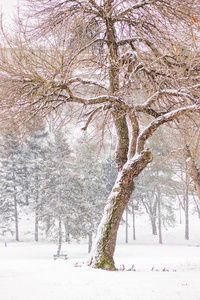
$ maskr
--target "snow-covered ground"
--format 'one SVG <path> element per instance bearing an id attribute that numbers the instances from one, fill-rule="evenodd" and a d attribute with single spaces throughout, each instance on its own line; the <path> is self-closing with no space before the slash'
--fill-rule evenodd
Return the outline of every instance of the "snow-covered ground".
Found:
<path id="1" fill-rule="evenodd" d="M 158 237 L 152 237 L 150 228 L 148 223 L 140 217 L 137 223 L 137 241 L 131 240 L 131 227 L 129 231 L 129 238 L 130 244 L 124 244 L 124 236 L 125 228 L 121 226 L 115 256 L 116 267 L 123 269 L 125 266 L 125 271 L 120 270 L 116 272 L 112 272 L 92 269 L 86 264 L 88 258 L 87 249 L 87 244 L 79 244 L 73 243 L 69 245 L 64 244 L 62 250 L 68 254 L 69 258 L 68 260 L 57 259 L 55 262 L 52 255 L 56 253 L 57 247 L 54 243 L 41 242 L 39 243 L 27 242 L 19 242 L 7 241 L 7 247 L 5 247 L 4 239 L 0 239 L 0 299 L 5 300 L 98 300 L 106 299 L 113 300 L 148 300 L 174 300 L 178 299 L 183 300 L 200 300 L 200 223 L 198 219 L 192 220 L 191 229 L 191 240 L 186 242 L 184 239 L 184 224 L 180 225 L 175 228 L 163 232 L 164 245 L 158 245 Z M 127 271 L 133 266 L 134 271 Z"/>
<path id="2" fill-rule="evenodd" d="M 183 245 L 178 246 L 168 245 L 137 245 L 129 244 L 125 245 L 121 244 L 117 246 L 115 258 L 117 268 L 124 263 L 125 269 L 129 269 L 134 264 L 135 271 L 121 271 L 113 272 L 91 269 L 84 264 L 87 260 L 87 245 L 83 244 L 73 244 L 64 246 L 69 256 L 68 260 L 53 260 L 53 255 L 56 251 L 56 246 L 52 244 L 23 242 L 17 243 L 9 242 L 6 248 L 3 242 L 0 245 L 0 299 L 5 300 L 71 300 L 75 299 L 80 300 L 96 300 L 109 299 L 128 300 L 132 299 L 137 300 L 142 299 L 165 300 L 185 299 L 200 300 L 200 248 L 198 247 Z"/>

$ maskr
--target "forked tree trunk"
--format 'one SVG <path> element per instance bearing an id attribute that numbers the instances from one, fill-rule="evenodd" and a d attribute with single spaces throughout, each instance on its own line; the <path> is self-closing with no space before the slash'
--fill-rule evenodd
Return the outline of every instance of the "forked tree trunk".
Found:
<path id="1" fill-rule="evenodd" d="M 112 191 L 108 198 L 108 201 L 104 211 L 104 214 L 98 229 L 97 237 L 93 247 L 90 263 L 91 266 L 95 268 L 99 268 L 107 270 L 116 270 L 114 260 L 113 258 L 116 245 L 117 234 L 121 218 L 124 211 L 132 193 L 134 186 L 133 179 L 146 167 L 148 163 L 152 161 L 152 155 L 150 151 L 146 150 L 139 155 L 129 159 L 122 169 L 118 174 L 118 177 L 116 181 Z"/>

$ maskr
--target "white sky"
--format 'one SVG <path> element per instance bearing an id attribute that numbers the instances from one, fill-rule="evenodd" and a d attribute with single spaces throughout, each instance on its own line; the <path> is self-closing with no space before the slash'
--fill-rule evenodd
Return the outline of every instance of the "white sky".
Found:
<path id="1" fill-rule="evenodd" d="M 17 5 L 18 1 L 19 0 L 0 0 L 0 9 L 5 13 L 9 15 L 10 14 L 12 14 L 14 6 Z"/>

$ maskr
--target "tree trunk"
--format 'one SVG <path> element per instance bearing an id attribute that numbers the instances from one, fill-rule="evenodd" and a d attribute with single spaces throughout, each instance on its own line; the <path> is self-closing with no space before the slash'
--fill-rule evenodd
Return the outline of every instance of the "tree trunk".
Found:
<path id="1" fill-rule="evenodd" d="M 125 243 L 128 243 L 128 206 L 126 206 L 126 222 L 125 220 L 126 224 L 125 222 L 126 226 L 125 225 L 126 228 L 126 234 Z"/>
<path id="2" fill-rule="evenodd" d="M 17 198 L 15 194 L 14 196 L 14 209 L 15 223 L 15 231 L 16 241 L 19 241 L 19 234 L 18 219 L 18 213 L 17 202 Z"/>
<path id="3" fill-rule="evenodd" d="M 68 221 L 65 221 L 64 225 L 65 227 L 65 242 L 70 243 L 70 239 L 69 228 L 68 229 L 69 225 L 68 227 Z"/>
<path id="4" fill-rule="evenodd" d="M 36 202 L 35 213 L 35 241 L 38 242 L 38 216 L 39 218 L 38 213 L 38 199 L 37 197 L 35 204 Z"/>
<path id="5" fill-rule="evenodd" d="M 157 231 L 156 220 L 155 216 L 150 216 L 150 218 L 152 229 L 152 233 L 153 235 L 157 235 Z"/>
<path id="6" fill-rule="evenodd" d="M 90 253 L 92 248 L 92 233 L 89 233 L 88 247 L 88 253 Z"/>
<path id="7" fill-rule="evenodd" d="M 133 240 L 136 240 L 136 234 L 135 221 L 135 211 L 134 206 L 132 206 L 132 210 L 133 222 Z"/>
<path id="8" fill-rule="evenodd" d="M 197 201 L 194 195 L 192 191 L 192 193 L 193 197 L 196 208 L 198 214 L 199 220 L 200 218 L 200 205 L 198 201 L 198 199 Z"/>
<path id="9" fill-rule="evenodd" d="M 152 155 L 150 151 L 146 150 L 139 155 L 135 156 L 126 163 L 118 174 L 118 177 L 116 181 L 112 191 L 108 198 L 107 204 L 104 210 L 104 214 L 98 229 L 97 237 L 93 247 L 90 263 L 91 267 L 98 268 L 109 270 L 116 270 L 114 260 L 113 258 L 116 245 L 117 234 L 121 218 L 132 193 L 134 186 L 133 179 L 146 167 L 148 163 L 152 161 Z"/>
<path id="10" fill-rule="evenodd" d="M 61 218 L 59 218 L 58 233 L 58 244 L 57 255 L 60 255 L 62 243 L 62 223 Z"/>
<path id="11" fill-rule="evenodd" d="M 186 172 L 186 181 L 185 196 L 184 194 L 185 200 L 184 198 L 185 202 L 184 200 L 185 204 L 185 239 L 188 240 L 189 240 L 189 202 L 188 187 L 189 182 L 188 181 L 188 176 Z"/>
<path id="12" fill-rule="evenodd" d="M 189 170 L 189 174 L 195 185 L 195 186 L 199 200 L 200 200 L 200 172 L 197 167 L 197 166 L 194 161 L 192 156 L 189 150 L 189 148 L 187 148 L 188 151 L 187 166 Z"/>
<path id="13" fill-rule="evenodd" d="M 162 241 L 162 229 L 161 214 L 161 199 L 160 190 L 158 186 L 158 223 L 159 239 L 159 244 L 160 244 L 164 243 Z"/>
<path id="14" fill-rule="evenodd" d="M 36 208 L 35 215 L 35 241 L 38 242 L 38 213 Z"/>

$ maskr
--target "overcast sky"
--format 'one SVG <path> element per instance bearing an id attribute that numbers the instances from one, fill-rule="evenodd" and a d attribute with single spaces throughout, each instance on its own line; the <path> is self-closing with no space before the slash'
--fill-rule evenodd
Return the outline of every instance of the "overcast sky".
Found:
<path id="1" fill-rule="evenodd" d="M 12 14 L 13 9 L 14 5 L 17 5 L 18 1 L 16 0 L 0 0 L 0 7 L 3 11 L 5 13 L 6 11 L 6 15 L 7 14 L 11 13 Z"/>

